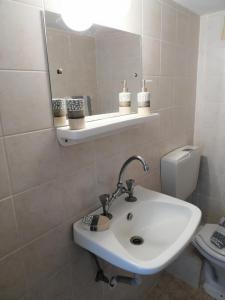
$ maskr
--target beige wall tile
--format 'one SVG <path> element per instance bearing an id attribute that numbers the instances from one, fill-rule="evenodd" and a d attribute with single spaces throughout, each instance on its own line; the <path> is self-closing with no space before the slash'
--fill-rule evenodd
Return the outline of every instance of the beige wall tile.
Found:
<path id="1" fill-rule="evenodd" d="M 142 22 L 143 26 L 142 33 L 143 35 L 150 36 L 155 38 L 160 39 L 161 35 L 161 13 L 162 7 L 161 3 L 157 0 L 143 0 L 143 18 Z"/>
<path id="2" fill-rule="evenodd" d="M 3 134 L 1 122 L 1 117 L 0 119 L 0 138 Z"/>
<path id="3" fill-rule="evenodd" d="M 107 159 L 107 157 L 110 157 L 116 154 L 121 151 L 120 143 L 120 136 L 118 133 L 113 135 L 99 139 L 95 141 L 95 148 L 96 156 L 97 160 L 102 159 Z"/>
<path id="4" fill-rule="evenodd" d="M 90 253 L 86 251 L 81 260 L 79 260 L 76 264 L 72 265 L 72 279 L 75 284 L 75 290 L 78 289 L 78 291 L 83 288 L 92 283 L 94 283 L 94 279 L 96 274 L 96 267 L 95 262 L 93 257 Z"/>
<path id="5" fill-rule="evenodd" d="M 0 96 L 1 98 L 0 103 L 0 107 L 2 118 L 3 130 L 5 135 L 28 132 L 29 131 L 52 127 L 52 114 L 50 100 L 50 93 L 48 83 L 48 77 L 47 73 L 41 72 L 28 72 L 0 71 L 0 90 L 1 88 Z"/>
<path id="6" fill-rule="evenodd" d="M 4 198 L 8 196 L 10 192 L 10 187 L 8 170 L 6 158 L 4 147 L 3 140 L 4 139 L 0 138 L 0 199 Z"/>
<path id="7" fill-rule="evenodd" d="M 126 155 L 126 158 L 122 157 L 122 155 L 118 154 L 107 158 L 103 160 L 100 159 L 96 161 L 96 172 L 98 188 L 98 195 L 105 193 L 111 193 L 115 190 L 117 181 L 118 181 L 119 171 L 123 164 L 125 160 L 129 158 L 129 154 Z"/>
<path id="8" fill-rule="evenodd" d="M 175 75 L 177 70 L 176 69 L 177 66 L 176 61 L 176 46 L 172 44 L 164 42 L 162 42 L 161 47 L 161 75 Z"/>
<path id="9" fill-rule="evenodd" d="M 142 39 L 142 50 L 143 70 L 143 76 L 146 77 L 154 75 L 159 75 L 160 73 L 160 41 L 156 40 L 153 39 L 146 36 L 143 36 Z"/>
<path id="10" fill-rule="evenodd" d="M 162 7 L 162 40 L 169 42 L 176 42 L 176 10 L 170 6 L 165 4 Z"/>
<path id="11" fill-rule="evenodd" d="M 160 135 L 161 141 L 171 139 L 173 137 L 172 116 L 172 109 L 167 109 L 165 110 L 161 110 L 160 113 Z"/>
<path id="12" fill-rule="evenodd" d="M 14 200 L 16 213 L 18 224 L 18 228 L 21 239 L 23 243 L 27 242 L 45 233 L 49 230 L 62 223 L 64 219 L 64 210 L 62 201 L 64 196 L 62 191 L 59 188 L 57 182 L 54 181 L 49 183 L 30 190 L 26 192 L 14 196 Z"/>
<path id="13" fill-rule="evenodd" d="M 174 68 L 175 72 L 175 75 L 183 76 L 190 75 L 188 74 L 192 75 L 196 74 L 197 70 L 197 62 L 196 60 L 195 67 L 195 73 L 194 71 L 192 72 L 190 63 L 192 63 L 189 58 L 189 52 L 190 50 L 185 47 L 181 46 L 176 46 L 175 51 L 175 64 Z M 196 52 L 196 51 L 192 52 L 192 54 Z M 192 55 L 191 58 L 193 57 Z"/>
<path id="14" fill-rule="evenodd" d="M 0 241 L 1 239 L 0 247 L 0 258 L 16 248 L 19 244 L 16 222 L 12 204 L 12 200 L 11 198 L 7 198 L 7 199 L 0 201 Z"/>
<path id="15" fill-rule="evenodd" d="M 124 160 L 130 158 L 128 157 L 139 153 L 139 150 L 142 146 L 147 144 L 148 142 L 153 144 L 158 142 L 160 138 L 159 130 L 160 126 L 160 119 L 159 115 L 155 115 L 152 119 L 147 122 L 136 127 L 133 127 L 127 130 L 120 133 L 120 140 L 121 154 Z M 122 159 L 121 163 L 125 162 Z"/>
<path id="16" fill-rule="evenodd" d="M 81 169 L 94 163 L 95 161 L 95 146 L 94 142 L 87 142 L 85 143 L 76 145 L 68 147 L 60 147 L 61 165 L 60 174 L 67 175 L 77 174 L 77 172 Z"/>
<path id="17" fill-rule="evenodd" d="M 26 283 L 24 271 L 23 261 L 21 255 L 21 253 L 17 253 L 12 255 L 4 260 L 0 262 L 0 299 L 9 300 L 16 300 L 23 296 L 25 293 Z"/>
<path id="18" fill-rule="evenodd" d="M 54 130 L 46 130 L 42 131 L 8 137 L 6 139 L 6 147 L 9 163 L 9 167 L 11 175 L 13 192 L 21 192 L 27 189 L 55 178 L 61 170 L 61 161 L 59 149 Z"/>
<path id="19" fill-rule="evenodd" d="M 34 7 L 24 5 L 14 1 L 2 0 L 0 4 L 0 32 L 2 41 L 8 41 L 3 43 L 0 52 L 0 69 L 7 69 L 46 70 L 44 43 L 41 20 L 41 13 L 39 9 Z"/>
<path id="20" fill-rule="evenodd" d="M 100 282 L 96 283 L 95 281 L 96 271 L 96 267 L 95 262 L 93 257 L 90 253 L 86 251 L 84 255 L 82 257 L 77 263 L 72 265 L 72 275 L 73 295 L 74 299 L 78 299 L 83 300 L 91 298 L 91 299 L 98 300 L 102 300 L 102 292 L 103 284 Z"/>
<path id="21" fill-rule="evenodd" d="M 171 77 L 160 77 L 159 80 L 159 99 L 158 97 L 159 107 L 161 109 L 165 109 L 171 107 L 173 104 L 173 81 Z"/>
<path id="22" fill-rule="evenodd" d="M 72 274 L 71 265 L 69 264 L 62 268 L 58 273 L 54 275 L 46 281 L 43 287 L 44 300 L 72 300 Z"/>
<path id="23" fill-rule="evenodd" d="M 21 300 L 28 300 L 28 296 L 26 295 L 25 295 L 20 298 L 18 299 Z M 32 300 L 33 300 L 33 299 L 32 298 Z"/>
<path id="24" fill-rule="evenodd" d="M 198 64 L 198 55 L 196 49 L 188 49 L 187 52 L 187 71 L 188 75 L 193 76 L 191 77 L 196 77 Z"/>
<path id="25" fill-rule="evenodd" d="M 189 45 L 197 51 L 199 44 L 199 37 L 200 21 L 200 17 L 197 15 L 190 13 L 189 16 Z"/>
<path id="26" fill-rule="evenodd" d="M 25 268 L 26 279 L 29 287 L 35 287 L 35 285 L 42 283 L 49 277 L 57 272 L 64 266 L 69 262 L 70 257 L 69 250 L 70 238 L 70 234 L 64 226 L 56 229 L 50 232 L 34 242 L 25 248 L 23 252 L 23 256 Z"/>
<path id="27" fill-rule="evenodd" d="M 174 133 L 174 136 L 181 138 L 183 136 L 187 129 L 186 126 L 187 122 L 186 119 L 187 117 L 186 112 L 184 107 L 176 107 L 172 109 L 172 129 Z M 191 121 L 190 124 L 192 124 Z"/>
<path id="28" fill-rule="evenodd" d="M 178 106 L 182 106 L 188 103 L 189 98 L 188 95 L 189 91 L 188 86 L 189 86 L 188 83 L 189 78 L 188 77 L 184 77 L 178 76 L 180 77 L 175 77 L 173 80 L 173 95 L 174 105 Z"/>
<path id="29" fill-rule="evenodd" d="M 184 11 L 177 10 L 177 14 L 176 17 L 177 21 L 176 32 L 176 40 L 178 44 L 184 46 L 190 46 L 188 47 L 192 46 L 188 44 L 189 40 L 189 30 L 190 26 L 189 21 L 190 19 L 188 14 L 183 12 Z"/>
<path id="30" fill-rule="evenodd" d="M 88 299 L 99 300 L 103 300 L 103 283 L 98 282 L 97 285 L 92 279 L 91 283 L 88 283 L 84 289 L 84 287 L 80 289 L 76 289 L 77 287 L 78 286 L 73 286 L 73 290 L 74 290 L 73 294 L 75 295 L 75 299 L 84 300 Z M 107 299 L 109 299 L 108 297 Z"/>
<path id="31" fill-rule="evenodd" d="M 98 202 L 98 198 L 96 194 L 96 182 L 97 182 L 95 174 L 95 168 L 94 164 L 79 170 L 76 175 L 70 176 L 66 176 L 62 178 L 58 184 L 62 190 L 63 195 L 62 197 L 65 210 L 67 218 L 76 217 L 76 218 L 80 217 L 88 211 L 89 209 L 94 207 Z"/>

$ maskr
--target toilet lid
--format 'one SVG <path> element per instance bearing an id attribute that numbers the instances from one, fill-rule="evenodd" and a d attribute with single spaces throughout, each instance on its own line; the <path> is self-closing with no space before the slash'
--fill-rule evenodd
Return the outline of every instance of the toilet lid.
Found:
<path id="1" fill-rule="evenodd" d="M 217 248 L 213 243 L 211 243 L 210 239 L 212 235 L 218 226 L 218 224 L 206 224 L 197 234 L 194 238 L 193 240 L 193 244 L 205 258 L 206 258 L 220 266 L 224 266 L 225 268 L 225 248 L 221 249 Z"/>

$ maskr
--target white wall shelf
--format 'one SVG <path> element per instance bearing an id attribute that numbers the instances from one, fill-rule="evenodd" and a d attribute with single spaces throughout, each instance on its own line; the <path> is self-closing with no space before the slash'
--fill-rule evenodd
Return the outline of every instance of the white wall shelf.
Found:
<path id="1" fill-rule="evenodd" d="M 62 127 L 57 128 L 57 136 L 60 144 L 64 146 L 68 146 L 81 143 L 86 141 L 95 139 L 99 137 L 104 136 L 111 134 L 116 131 L 145 122 L 159 115 L 155 113 L 144 116 L 141 116 L 137 114 L 133 114 L 120 116 L 115 116 L 107 118 L 90 121 L 86 122 L 86 128 L 78 130 L 70 130 L 68 126 Z"/>

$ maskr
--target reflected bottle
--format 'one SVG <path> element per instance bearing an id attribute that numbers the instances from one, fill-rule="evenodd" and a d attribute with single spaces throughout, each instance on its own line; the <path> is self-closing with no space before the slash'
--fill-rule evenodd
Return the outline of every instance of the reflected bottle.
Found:
<path id="1" fill-rule="evenodd" d="M 121 93 L 119 93 L 119 113 L 122 114 L 130 114 L 131 112 L 131 94 L 132 93 L 128 92 L 127 82 L 125 79 L 123 82 L 123 89 Z"/>

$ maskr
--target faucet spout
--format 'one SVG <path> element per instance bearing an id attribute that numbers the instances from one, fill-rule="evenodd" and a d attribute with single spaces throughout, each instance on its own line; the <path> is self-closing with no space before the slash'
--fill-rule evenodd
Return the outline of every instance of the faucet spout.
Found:
<path id="1" fill-rule="evenodd" d="M 111 205 L 114 200 L 122 195 L 122 194 L 127 193 L 128 195 L 129 196 L 124 199 L 129 202 L 133 202 L 137 201 L 137 198 L 133 195 L 134 185 L 135 181 L 132 179 L 126 180 L 127 188 L 124 186 L 123 181 L 123 175 L 125 171 L 127 166 L 133 161 L 135 160 L 139 161 L 142 165 L 145 172 L 149 172 L 149 166 L 141 156 L 133 155 L 135 156 L 132 156 L 124 162 L 119 173 L 119 176 L 117 184 L 116 189 L 112 194 L 110 197 L 108 194 L 102 195 L 100 196 L 100 200 L 102 205 L 103 211 L 103 215 L 108 215 L 111 219 L 112 215 L 109 213 L 109 209 Z"/>
<path id="2" fill-rule="evenodd" d="M 132 156 L 128 159 L 126 160 L 122 166 L 119 174 L 119 178 L 118 181 L 117 186 L 122 184 L 123 179 L 123 175 L 126 168 L 132 161 L 137 160 L 141 163 L 145 172 L 147 173 L 149 170 L 150 169 L 149 166 L 141 156 L 135 155 L 133 156 Z"/>

